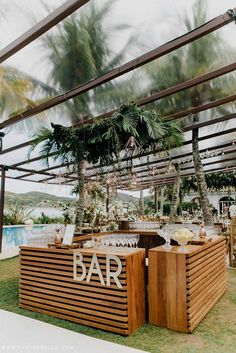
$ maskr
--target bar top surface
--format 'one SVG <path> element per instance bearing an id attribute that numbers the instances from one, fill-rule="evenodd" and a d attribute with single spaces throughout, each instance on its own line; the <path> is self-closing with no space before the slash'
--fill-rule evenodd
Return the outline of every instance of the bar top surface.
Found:
<path id="1" fill-rule="evenodd" d="M 225 240 L 224 236 L 217 236 L 217 235 L 212 237 L 212 241 L 208 243 L 201 245 L 185 245 L 186 251 L 182 251 L 180 250 L 180 246 L 171 246 L 173 247 L 169 250 L 163 248 L 163 246 L 159 246 L 151 249 L 148 251 L 155 252 L 161 252 L 177 254 L 181 254 L 192 255 L 203 250 L 208 248 L 220 242 L 225 241 Z"/>
<path id="2" fill-rule="evenodd" d="M 38 252 L 43 252 L 66 253 L 77 253 L 79 252 L 85 254 L 95 254 L 93 253 L 104 255 L 108 254 L 120 256 L 130 256 L 141 252 L 145 252 L 145 249 L 141 248 L 116 247 L 105 247 L 101 248 L 99 247 L 87 248 L 67 249 L 54 249 L 42 247 L 38 247 L 20 246 L 21 251 L 22 250 L 26 250 Z"/>

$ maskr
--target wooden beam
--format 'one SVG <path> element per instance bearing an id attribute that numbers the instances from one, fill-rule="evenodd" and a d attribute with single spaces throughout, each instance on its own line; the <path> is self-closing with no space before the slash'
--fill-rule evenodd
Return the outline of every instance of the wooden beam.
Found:
<path id="1" fill-rule="evenodd" d="M 156 178 L 159 177 L 161 178 L 162 176 L 171 178 L 171 176 L 168 175 L 170 174 L 166 174 L 165 167 L 166 169 L 166 165 L 159 168 L 158 167 L 159 172 L 160 170 L 162 171 L 157 173 L 159 174 L 150 175 L 149 171 L 146 169 L 136 172 L 137 174 L 141 174 L 137 176 L 136 181 L 139 181 L 143 179 L 143 178 L 147 178 L 151 180 Z M 203 167 L 212 165 L 220 163 L 230 162 L 235 161 L 235 154 L 234 156 L 230 158 L 226 158 L 221 160 L 208 162 L 205 162 L 205 160 L 202 161 Z M 123 181 L 125 182 L 130 180 L 130 174 L 128 173 L 119 178 L 122 183 Z M 181 172 L 183 172 L 190 169 L 192 169 L 195 167 L 193 165 L 187 166 L 181 165 Z M 173 176 L 172 177 L 175 178 L 175 172 L 173 172 Z M 228 152 L 231 153 L 235 153 L 235 149 L 234 151 Z M 97 181 L 95 178 L 93 181 Z"/>
<path id="2" fill-rule="evenodd" d="M 1 151 L 0 154 L 1 155 L 12 152 L 16 150 L 30 146 L 32 142 L 33 144 L 34 140 L 34 139 L 27 141 L 23 143 L 13 146 Z"/>
<path id="3" fill-rule="evenodd" d="M 200 128 L 208 126 L 222 122 L 230 120 L 236 118 L 236 113 L 232 113 L 234 114 L 230 114 L 216 118 L 211 118 L 211 119 L 206 121 L 206 120 L 186 127 L 182 130 L 186 131 L 190 131 L 196 128 Z"/>
<path id="4" fill-rule="evenodd" d="M 170 120 L 175 120 L 189 115 L 194 114 L 210 109 L 232 102 L 236 100 L 236 94 L 221 99 L 215 100 L 205 104 L 194 107 L 188 108 L 188 109 L 165 117 L 165 119 Z"/>
<path id="5" fill-rule="evenodd" d="M 235 129 L 233 128 L 225 131 L 221 131 L 213 134 L 211 135 L 200 137 L 199 140 L 200 141 L 207 139 L 216 137 L 221 135 L 226 134 L 233 132 L 235 132 Z M 22 165 L 27 164 L 38 161 L 44 158 L 45 157 L 39 156 L 37 157 L 36 157 L 19 162 L 11 166 L 13 167 L 17 167 Z M 192 141 L 191 139 L 184 142 L 183 145 L 187 145 L 192 143 Z M 150 154 L 150 152 L 146 153 L 145 153 L 141 156 L 145 156 Z M 160 150 L 159 150 L 156 150 L 151 153 L 160 152 Z M 134 156 L 136 157 L 132 157 L 132 159 L 139 158 L 139 156 Z M 123 161 L 127 160 L 125 158 L 121 160 Z M 92 167 L 89 169 L 93 169 L 97 167 Z M 53 156 L 53 154 L 49 155 L 52 156 Z M 98 166 L 97 168 L 99 168 Z"/>
<path id="6" fill-rule="evenodd" d="M 156 176 L 156 178 L 148 178 L 144 179 L 136 180 L 138 184 L 143 183 L 143 184 L 146 183 L 153 184 L 153 182 L 158 180 L 159 182 L 163 181 L 168 182 L 173 182 L 173 184 L 175 180 L 175 176 L 169 176 L 165 174 L 163 177 L 160 177 Z M 212 169 L 210 169 L 204 170 L 204 173 L 218 172 L 223 170 L 228 171 L 234 170 L 236 168 L 235 164 L 230 164 L 232 165 L 229 165 Z M 190 167 L 192 168 L 185 169 L 184 172 L 181 173 L 181 177 L 186 177 L 195 175 L 195 171 L 194 167 Z M 119 186 L 126 184 L 128 184 L 128 181 L 125 180 L 119 184 L 117 188 L 119 188 Z M 192 170 L 191 172 L 189 171 L 188 173 L 188 170 Z M 207 166 L 207 164 L 204 165 Z"/>
<path id="7" fill-rule="evenodd" d="M 231 128 L 223 131 L 219 131 L 215 133 L 205 136 L 199 137 L 198 142 L 202 141 L 217 137 L 225 135 L 227 135 L 230 133 L 235 133 L 236 129 L 235 128 Z M 151 152 L 142 153 L 142 157 L 157 153 L 162 152 L 165 150 L 155 150 Z M 182 146 L 186 146 L 187 145 L 192 144 L 192 139 L 184 141 L 184 142 Z M 100 168 L 100 166 L 95 166 L 88 168 L 88 170 L 95 170 Z M 132 160 L 134 160 L 141 157 L 138 155 L 134 155 L 136 156 L 131 157 Z M 121 159 L 121 163 L 122 162 L 129 160 L 130 158 L 125 158 Z M 179 147 L 177 148 L 182 148 L 180 147 Z M 208 149 L 210 149 L 209 147 Z M 106 167 L 105 165 L 104 167 Z"/>
<path id="8" fill-rule="evenodd" d="M 173 114 L 169 116 L 165 117 L 165 119 L 170 120 L 178 119 L 179 118 L 192 114 L 198 113 L 205 110 L 214 108 L 219 106 L 225 104 L 232 102 L 236 100 L 236 94 L 220 99 L 214 101 L 209 103 L 203 104 L 197 107 L 192 108 Z M 34 139 L 8 148 L 4 150 L 0 151 L 0 155 L 12 152 L 18 149 L 26 147 L 31 145 L 34 140 Z M 114 111 L 115 110 L 108 112 L 103 114 L 103 116 L 111 116 Z M 78 122 L 77 124 L 71 125 L 74 126 L 79 126 Z M 139 106 L 139 101 L 136 101 L 137 105 Z M 95 117 L 94 119 L 95 119 L 99 117 Z M 208 120 L 209 121 L 209 125 L 210 125 L 210 121 Z"/>
<path id="9" fill-rule="evenodd" d="M 78 96 L 103 84 L 121 76 L 144 65 L 173 51 L 216 30 L 233 21 L 233 18 L 226 12 L 225 14 L 221 15 L 197 28 L 161 46 L 118 67 L 113 69 L 106 73 L 90 81 L 78 86 L 39 105 L 0 123 L 0 129 L 10 126 L 38 114 L 70 99 Z M 194 86 L 195 85 L 202 83 L 235 70 L 236 64 L 231 64 L 207 74 L 191 80 L 182 83 L 157 93 L 153 95 L 153 101 L 148 97 L 144 99 L 142 104 L 146 104 L 180 91 Z"/>
<path id="10" fill-rule="evenodd" d="M 40 21 L 26 32 L 20 36 L 0 51 L 0 64 L 6 60 L 13 55 L 32 42 L 57 24 L 71 14 L 88 2 L 90 0 L 69 0 L 52 12 L 42 20 Z"/>
<path id="11" fill-rule="evenodd" d="M 168 162 L 166 162 L 166 163 L 156 167 L 155 171 L 158 171 L 158 174 L 154 174 L 153 176 L 150 175 L 150 171 L 148 168 L 135 171 L 136 174 L 148 173 L 144 175 L 139 175 L 138 178 L 142 178 L 148 176 L 155 178 L 158 175 L 165 174 L 165 170 L 165 169 L 168 164 Z M 218 146 L 218 148 L 214 147 L 208 148 L 204 148 L 198 152 L 203 153 L 207 151 L 213 151 L 216 149 L 222 149 L 224 152 L 225 156 L 232 153 L 235 153 L 236 150 L 235 147 L 231 150 L 226 150 L 224 151 L 224 148 L 230 147 L 232 143 L 228 143 L 223 145 Z M 133 168 L 134 169 L 156 165 L 166 159 L 158 159 L 160 160 L 156 160 L 149 163 L 143 163 L 138 165 L 134 165 Z M 222 162 L 235 160 L 235 157 L 231 158 L 229 158 L 221 160 L 205 163 L 203 162 L 204 165 L 208 165 L 220 163 Z M 94 182 L 98 181 L 96 180 L 98 179 L 90 179 L 96 176 L 108 174 L 108 172 L 102 172 L 104 173 L 99 173 L 93 174 L 88 177 L 89 181 Z M 178 156 L 174 158 L 172 158 L 172 161 L 178 160 L 182 157 L 192 156 L 192 152 L 190 152 L 190 153 Z M 76 178 L 71 177 L 71 173 L 66 175 L 67 180 L 74 181 Z M 183 164 L 181 168 L 182 171 L 186 169 L 192 169 L 193 167 L 194 166 L 189 166 L 185 167 Z M 40 180 L 40 182 L 43 182 L 51 180 L 56 178 L 52 176 L 52 177 Z M 119 179 L 124 181 L 127 179 L 122 179 L 122 177 L 127 178 L 125 177 L 129 177 L 129 172 L 126 173 Z M 211 158 L 216 158 L 219 156 L 214 156 L 212 157 L 208 157 Z M 159 172 L 163 170 L 164 173 Z"/>
<path id="12" fill-rule="evenodd" d="M 164 179 L 163 179 L 158 182 L 148 181 L 143 183 L 139 183 L 139 185 L 142 187 L 150 188 L 151 187 L 167 185 L 173 184 L 175 182 L 175 178 L 174 178 L 166 180 Z M 213 174 L 224 171 L 227 172 L 228 170 L 228 172 L 232 171 L 236 169 L 236 166 L 233 166 L 229 168 L 228 167 L 218 168 L 213 170 L 205 171 L 205 174 L 209 174 L 211 173 Z M 118 188 L 118 189 L 125 190 L 134 190 L 134 188 L 127 187 L 123 186 L 119 187 Z M 195 174 L 193 173 L 189 174 L 184 175 L 184 177 L 192 176 Z M 139 189 L 138 187 L 137 190 Z"/>
<path id="13" fill-rule="evenodd" d="M 227 143 L 202 149 L 201 148 L 200 153 L 203 153 L 207 151 L 212 151 L 226 148 L 231 146 L 233 142 L 227 142 Z M 180 159 L 184 157 L 188 157 L 192 155 L 192 152 L 187 152 L 189 153 L 186 153 L 171 157 L 173 161 Z M 47 168 L 42 170 L 44 172 L 51 170 L 56 169 L 60 167 L 65 167 L 69 165 L 67 164 L 63 164 L 65 165 L 58 165 L 54 167 Z M 137 165 L 134 165 L 133 168 L 136 169 L 147 165 L 148 164 L 146 161 L 145 163 L 141 163 Z M 90 177 L 94 177 L 94 176 L 107 174 L 108 172 L 104 171 L 103 173 L 99 172 L 100 173 L 96 172 L 95 174 L 90 175 Z M 33 174 L 34 173 L 29 173 L 22 176 L 16 178 L 16 179 L 20 179 Z M 162 162 L 166 160 L 167 157 L 163 157 L 158 159 L 158 162 Z M 151 167 L 152 165 L 157 163 L 157 161 L 155 160 L 148 163 Z M 123 170 L 125 168 L 120 168 L 116 170 L 118 171 L 118 172 Z M 65 176 L 68 177 L 74 173 L 69 173 Z M 92 167 L 88 170 L 95 169 L 99 167 Z M 210 136 L 205 137 L 205 139 L 211 138 L 211 134 Z M 228 132 L 223 132 L 222 135 L 226 134 Z M 54 178 L 55 177 L 52 177 L 47 180 L 50 180 Z M 45 179 L 42 179 L 41 182 L 45 181 Z M 189 140 L 189 143 L 191 143 L 191 140 Z M 215 137 L 215 134 L 212 136 Z M 232 130 L 235 131 L 235 129 Z"/>

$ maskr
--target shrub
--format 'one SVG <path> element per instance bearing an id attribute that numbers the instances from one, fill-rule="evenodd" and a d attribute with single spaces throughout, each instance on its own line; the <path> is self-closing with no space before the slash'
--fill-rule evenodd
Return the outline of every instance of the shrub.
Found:
<path id="1" fill-rule="evenodd" d="M 23 206 L 19 206 L 18 204 L 14 204 L 9 207 L 4 215 L 4 225 L 13 225 L 24 224 L 25 221 L 29 218 L 32 211 L 28 208 Z"/>
<path id="2" fill-rule="evenodd" d="M 41 216 L 38 217 L 33 219 L 35 225 L 36 224 L 64 224 L 64 220 L 63 217 L 50 217 L 46 215 L 45 215 L 42 211 Z"/>

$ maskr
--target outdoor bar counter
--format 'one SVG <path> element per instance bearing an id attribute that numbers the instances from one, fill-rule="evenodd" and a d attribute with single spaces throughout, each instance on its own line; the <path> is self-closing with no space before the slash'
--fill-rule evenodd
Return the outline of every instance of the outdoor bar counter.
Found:
<path id="1" fill-rule="evenodd" d="M 20 255 L 20 307 L 29 310 L 50 315 L 77 323 L 125 335 L 129 335 L 145 322 L 145 305 L 146 301 L 145 286 L 145 250 L 132 248 L 106 248 L 72 249 L 52 249 L 21 246 Z"/>
<path id="2" fill-rule="evenodd" d="M 188 245 L 186 252 L 181 252 L 177 246 L 173 246 L 171 250 L 165 250 L 162 246 L 154 248 L 149 251 L 149 323 L 183 332 L 192 332 L 193 330 L 225 292 L 227 288 L 225 254 L 225 237 L 215 236 L 210 243 L 202 245 Z"/>

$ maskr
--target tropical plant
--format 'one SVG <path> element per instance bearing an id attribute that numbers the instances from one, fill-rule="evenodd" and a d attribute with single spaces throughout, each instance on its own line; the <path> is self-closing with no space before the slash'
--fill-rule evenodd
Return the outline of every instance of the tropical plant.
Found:
<path id="1" fill-rule="evenodd" d="M 40 216 L 33 219 L 34 224 L 64 224 L 64 217 L 51 217 L 47 215 L 43 212 L 42 212 Z"/>
<path id="2" fill-rule="evenodd" d="M 111 26 L 108 31 L 103 28 L 112 6 L 112 2 L 106 2 L 98 7 L 94 2 L 87 4 L 85 9 L 67 19 L 57 26 L 58 30 L 53 32 L 45 37 L 45 44 L 48 50 L 48 61 L 51 66 L 50 81 L 61 93 L 71 89 L 76 86 L 83 84 L 101 75 L 120 64 L 124 61 L 124 57 L 134 38 L 130 38 L 124 48 L 116 55 L 111 48 L 108 35 L 115 34 L 117 30 L 127 29 L 127 25 Z M 83 117 L 92 113 L 96 113 L 103 112 L 118 106 L 130 96 L 132 97 L 135 85 L 129 80 L 125 80 L 125 84 L 120 79 L 119 82 L 109 82 L 103 85 L 70 100 L 66 106 L 70 117 L 73 122 L 77 122 Z"/>
<path id="3" fill-rule="evenodd" d="M 16 202 L 16 204 L 9 206 L 6 211 L 4 217 L 4 224 L 7 225 L 13 225 L 24 224 L 25 222 L 30 216 L 32 212 L 32 210 L 26 207 L 19 206 Z"/>
<path id="4" fill-rule="evenodd" d="M 150 151 L 157 148 L 169 148 L 181 144 L 183 140 L 181 129 L 176 122 L 164 121 L 153 111 L 145 111 L 133 104 L 128 105 L 124 105 L 110 117 L 99 123 L 90 125 L 84 125 L 80 127 L 67 127 L 52 124 L 53 130 L 44 129 L 39 132 L 32 144 L 33 150 L 37 144 L 41 144 L 41 154 L 49 163 L 49 156 L 52 155 L 54 159 L 60 159 L 62 163 L 69 163 L 73 164 L 77 172 L 78 182 L 77 190 L 79 194 L 79 198 L 76 204 L 76 223 L 77 227 L 81 227 L 85 203 L 85 191 L 86 193 L 84 170 L 85 166 L 85 162 L 93 164 L 99 163 L 101 167 L 119 162 L 121 152 L 125 150 L 127 143 L 132 135 L 138 141 L 138 147 L 135 152 L 141 156 L 146 150 Z"/>
<path id="5" fill-rule="evenodd" d="M 205 175 L 206 183 L 207 184 L 207 188 L 212 190 L 213 191 L 218 191 L 229 188 L 236 189 L 236 176 L 235 172 L 219 172 L 217 173 L 210 173 Z M 197 190 L 197 184 L 196 177 L 194 176 L 192 177 L 188 177 L 183 179 L 183 192 L 187 194 L 191 192 L 196 192 Z"/>
<path id="6" fill-rule="evenodd" d="M 73 218 L 70 212 L 71 204 L 69 203 L 65 203 L 67 204 L 63 205 L 63 212 L 62 214 L 65 227 L 68 224 L 72 223 L 72 220 Z"/>
<path id="7" fill-rule="evenodd" d="M 151 91 L 160 89 L 164 89 L 172 85 L 189 80 L 204 73 L 215 69 L 220 65 L 225 65 L 226 59 L 234 58 L 232 51 L 224 42 L 218 33 L 214 32 L 195 41 L 169 55 L 162 60 L 148 65 L 146 71 L 151 84 L 150 89 Z M 171 96 L 160 101 L 156 106 L 162 115 L 168 115 L 174 112 L 185 109 L 189 106 L 198 106 L 205 102 L 226 96 L 235 86 L 235 78 L 231 75 L 227 75 L 194 87 Z M 199 151 L 199 145 L 198 140 L 199 132 L 199 128 L 194 128 L 192 132 L 192 143 L 193 159 L 199 195 L 205 223 L 209 225 L 213 221 L 207 194 L 207 187 Z M 190 31 L 206 22 L 207 22 L 207 13 L 204 0 L 198 0 L 194 3 L 192 20 L 188 16 L 181 19 L 187 31 Z M 184 122 L 194 123 L 199 121 L 200 115 L 196 113 Z M 221 113 L 227 111 L 221 107 L 203 113 L 213 115 L 217 110 Z"/>
<path id="8" fill-rule="evenodd" d="M 12 117 L 25 111 L 46 100 L 49 95 L 55 94 L 55 89 L 51 87 L 43 82 L 13 67 L 3 65 L 0 68 L 0 108 L 1 120 L 6 120 Z M 32 119 L 26 122 L 25 120 L 14 125 L 14 130 L 22 131 L 23 130 L 27 132 L 31 129 L 31 124 L 33 124 L 33 128 L 42 126 L 42 117 L 44 122 L 46 121 L 47 115 L 42 113 L 37 121 L 32 122 Z"/>

